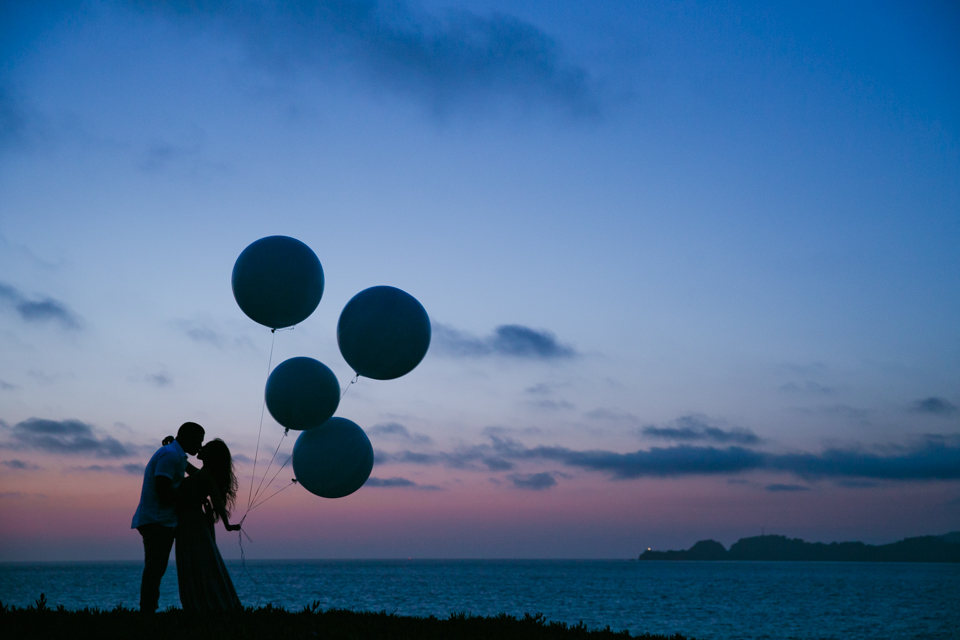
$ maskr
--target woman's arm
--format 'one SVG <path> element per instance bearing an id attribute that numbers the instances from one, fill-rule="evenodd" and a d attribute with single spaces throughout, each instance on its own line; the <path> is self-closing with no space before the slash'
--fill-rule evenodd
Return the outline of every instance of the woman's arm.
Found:
<path id="1" fill-rule="evenodd" d="M 238 531 L 241 527 L 239 524 L 231 525 L 228 518 L 229 518 L 224 502 L 221 497 L 218 488 L 212 478 L 208 476 L 208 492 L 214 509 L 222 521 L 227 531 Z"/>

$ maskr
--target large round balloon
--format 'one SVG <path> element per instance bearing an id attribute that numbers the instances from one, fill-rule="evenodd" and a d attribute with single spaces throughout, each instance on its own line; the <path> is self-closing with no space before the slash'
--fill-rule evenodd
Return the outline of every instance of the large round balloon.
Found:
<path id="1" fill-rule="evenodd" d="M 372 445 L 364 432 L 355 422 L 335 416 L 319 427 L 302 433 L 298 438 L 293 449 L 293 468 L 297 481 L 310 492 L 325 498 L 340 498 L 353 493 L 365 483 L 371 472 L 374 460 Z"/>
<path id="2" fill-rule="evenodd" d="M 400 289 L 387 286 L 376 286 L 360 292 L 350 300 L 341 313 L 337 329 L 338 346 L 344 358 L 357 374 L 371 379 L 386 380 L 397 378 L 409 372 L 419 364 L 427 352 L 431 337 L 431 325 L 426 311 L 416 299 Z"/>
<path id="3" fill-rule="evenodd" d="M 311 429 L 323 425 L 335 412 L 340 400 L 340 386 L 335 374 L 323 363 L 308 357 L 296 357 L 284 361 L 273 370 L 266 383 L 265 397 L 267 408 L 278 423 L 287 428 L 297 430 Z"/>
<path id="4" fill-rule="evenodd" d="M 288 327 L 302 322 L 316 309 L 322 297 L 324 286 L 324 277 L 321 264 L 314 252 L 305 244 L 296 239 L 284 236 L 269 236 L 256 241 L 248 246 L 237 259 L 232 274 L 232 287 L 235 298 L 242 311 L 255 321 L 273 329 Z"/>

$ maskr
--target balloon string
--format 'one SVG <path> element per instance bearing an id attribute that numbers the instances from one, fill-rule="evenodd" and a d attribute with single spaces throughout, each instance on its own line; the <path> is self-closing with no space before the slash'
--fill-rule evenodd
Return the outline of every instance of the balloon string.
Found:
<path id="1" fill-rule="evenodd" d="M 291 486 L 299 482 L 295 479 L 291 479 L 291 482 L 267 497 L 258 502 L 251 507 L 251 511 L 257 507 L 263 504 L 270 499 Z"/>
<path id="2" fill-rule="evenodd" d="M 352 385 L 356 383 L 358 380 L 360 376 L 360 374 L 356 374 L 352 381 L 345 387 L 345 388 L 341 394 L 340 399 L 341 402 L 343 398 Z"/>
<path id="3" fill-rule="evenodd" d="M 265 408 L 265 393 L 262 405 L 258 436 L 250 487 L 248 494 L 248 502 L 247 506 L 248 512 L 252 501 L 252 489 L 255 478 L 256 467 L 260 441 L 262 432 L 262 426 Z M 271 329 L 271 346 L 267 370 L 267 376 L 268 378 L 272 364 L 272 358 L 275 342 L 275 329 Z"/>
<path id="4" fill-rule="evenodd" d="M 285 428 L 280 440 L 277 446 L 268 466 L 264 472 L 264 474 L 256 491 L 253 496 L 253 502 L 255 502 L 261 493 L 261 488 L 273 462 L 275 459 L 280 447 L 282 444 L 284 439 L 289 432 L 289 428 Z M 267 487 L 268 489 L 270 485 L 268 483 Z M 248 510 L 253 507 L 249 507 Z M 284 466 L 286 463 L 284 461 Z"/>
<path id="5" fill-rule="evenodd" d="M 258 596 L 257 605 L 255 606 L 259 607 L 261 597 L 259 584 L 248 571 L 245 562 L 245 554 L 243 546 L 243 536 L 246 535 L 248 540 L 252 543 L 253 542 L 249 535 L 242 529 L 242 525 L 246 515 L 240 520 L 241 529 L 238 532 L 238 537 L 241 557 L 242 569 L 243 573 L 250 579 L 257 588 Z"/>
<path id="6" fill-rule="evenodd" d="M 275 474 L 274 475 L 264 488 L 262 492 L 258 490 L 257 495 L 261 495 L 267 491 L 280 473 L 292 459 L 292 455 L 287 457 L 283 464 L 279 466 Z M 255 497 L 255 503 L 256 501 L 256 496 Z M 294 478 L 294 482 L 296 481 Z M 256 504 L 253 506 L 257 506 Z"/>

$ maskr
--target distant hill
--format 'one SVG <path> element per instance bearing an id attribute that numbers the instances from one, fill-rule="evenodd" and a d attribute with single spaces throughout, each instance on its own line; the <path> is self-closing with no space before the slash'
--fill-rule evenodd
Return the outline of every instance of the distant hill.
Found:
<path id="1" fill-rule="evenodd" d="M 699 541 L 688 550 L 672 551 L 646 551 L 640 555 L 639 560 L 734 561 L 848 561 L 871 562 L 960 562 L 960 532 L 954 532 L 939 536 L 928 536 L 909 538 L 891 544 L 881 545 L 870 545 L 859 542 L 810 543 L 799 539 L 791 539 L 781 535 L 767 535 L 744 538 L 733 544 L 728 551 L 720 542 L 712 540 Z"/>

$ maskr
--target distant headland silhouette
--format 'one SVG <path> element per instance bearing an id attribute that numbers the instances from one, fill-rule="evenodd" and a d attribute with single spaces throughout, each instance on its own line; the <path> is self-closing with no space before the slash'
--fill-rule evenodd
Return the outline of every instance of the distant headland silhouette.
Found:
<path id="1" fill-rule="evenodd" d="M 944 535 L 915 537 L 884 545 L 871 545 L 860 542 L 809 543 L 797 538 L 791 539 L 781 535 L 764 535 L 740 539 L 727 550 L 721 543 L 713 540 L 701 540 L 687 550 L 669 551 L 653 551 L 648 549 L 639 556 L 639 560 L 650 561 L 676 560 L 695 561 L 837 561 L 860 562 L 960 562 L 960 532 L 952 532 Z"/>

